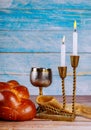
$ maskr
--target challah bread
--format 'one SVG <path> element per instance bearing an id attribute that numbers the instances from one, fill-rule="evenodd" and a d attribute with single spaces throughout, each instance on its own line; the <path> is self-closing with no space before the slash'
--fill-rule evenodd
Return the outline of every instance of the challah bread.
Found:
<path id="1" fill-rule="evenodd" d="M 15 80 L 11 80 L 6 83 L 8 83 L 10 87 L 14 87 L 18 85 L 21 85 Z"/>
<path id="2" fill-rule="evenodd" d="M 11 87 L 10 87 L 8 83 L 4 82 L 0 82 L 0 91 L 6 90 L 10 90 Z"/>
<path id="3" fill-rule="evenodd" d="M 4 82 L 0 82 L 0 120 L 4 120 L 19 121 L 30 120 L 34 118 L 36 114 L 36 109 L 35 105 L 29 98 L 29 93 L 28 89 L 24 86 L 19 84 L 17 81 L 12 80 L 10 81 L 6 82 L 8 83 Z"/>

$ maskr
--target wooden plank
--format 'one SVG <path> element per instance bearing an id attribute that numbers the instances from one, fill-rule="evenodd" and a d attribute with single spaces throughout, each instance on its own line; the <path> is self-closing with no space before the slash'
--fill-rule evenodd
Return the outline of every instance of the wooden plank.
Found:
<path id="1" fill-rule="evenodd" d="M 0 56 L 0 61 L 1 59 L 0 66 L 0 73 L 2 74 L 6 74 L 10 73 L 15 74 L 25 74 L 29 73 L 31 67 L 38 67 L 51 68 L 53 71 L 53 75 L 58 75 L 58 66 L 62 65 L 61 64 L 60 59 L 60 53 L 1 53 Z M 91 60 L 88 59 L 91 59 L 91 54 L 80 54 L 80 58 L 79 63 L 77 70 L 77 74 L 80 75 L 91 75 Z M 69 75 L 72 75 L 72 68 L 70 64 L 70 54 L 67 54 L 66 59 L 66 63 L 68 71 L 67 71 Z"/>
<path id="2" fill-rule="evenodd" d="M 68 53 L 72 53 L 73 41 L 73 30 L 61 30 L 57 31 L 59 30 L 52 31 L 53 30 L 49 31 L 0 31 L 0 52 L 32 52 L 30 53 L 39 52 L 55 52 L 59 53 L 61 50 L 61 48 L 62 38 L 64 34 L 66 38 L 66 43 L 65 41 L 66 47 L 66 52 Z M 79 53 L 91 53 L 91 45 L 90 47 L 91 42 L 91 38 L 89 34 L 91 34 L 91 30 L 78 30 L 78 49 Z"/>
<path id="3" fill-rule="evenodd" d="M 81 121 L 79 122 L 80 119 L 83 120 L 83 118 L 79 118 L 78 117 L 77 122 L 64 122 L 52 121 L 40 120 L 36 120 L 36 119 L 32 121 L 20 122 L 12 122 L 14 123 L 6 122 L 1 122 L 0 124 L 1 130 L 7 130 L 11 129 L 16 130 L 22 130 L 20 129 L 24 130 L 22 129 L 31 130 L 46 130 L 50 129 L 54 130 L 56 129 L 60 130 L 60 126 L 62 129 L 63 130 L 69 130 L 73 128 L 74 126 L 74 130 L 78 130 L 82 129 L 85 130 L 89 130 L 91 129 L 91 125 L 90 121 L 84 120 L 86 121 Z"/>
<path id="4" fill-rule="evenodd" d="M 24 10 L 18 9 L 1 9 L 0 12 L 0 30 L 55 30 L 67 29 L 73 29 L 73 24 L 74 20 L 77 20 L 77 24 L 79 29 L 91 29 L 90 25 L 91 21 L 91 10 L 59 10 L 61 9 L 57 10 L 53 9 L 54 10 L 49 9 L 41 10 L 42 9 L 38 10 L 28 9 L 29 10 L 22 9 Z"/>
<path id="5" fill-rule="evenodd" d="M 16 1 L 18 0 L 0 0 L 0 8 L 21 8 L 28 9 L 26 8 L 39 9 L 46 9 L 44 8 L 49 9 L 55 9 L 53 8 L 57 9 L 61 8 L 62 9 L 80 9 L 78 8 L 83 9 L 91 9 L 91 1 L 87 0 L 78 0 L 80 1 L 76 0 L 77 1 L 71 0 L 72 1 L 66 0 L 49 0 L 45 1 L 41 0 L 22 0 L 24 1 L 20 0 Z"/>

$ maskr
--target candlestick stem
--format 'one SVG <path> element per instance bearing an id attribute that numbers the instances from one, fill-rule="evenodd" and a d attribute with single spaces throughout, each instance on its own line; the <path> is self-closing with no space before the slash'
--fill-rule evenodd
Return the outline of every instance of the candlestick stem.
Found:
<path id="1" fill-rule="evenodd" d="M 60 78 L 61 76 L 62 82 L 62 90 L 63 102 L 63 109 L 65 109 L 66 104 L 66 100 L 65 89 L 65 85 L 64 80 L 66 76 L 67 71 L 67 67 L 58 67 Z"/>
<path id="2" fill-rule="evenodd" d="M 72 103 L 72 112 L 75 117 L 75 110 L 76 96 L 76 68 L 78 65 L 79 60 L 79 56 L 74 56 L 74 55 L 70 57 L 71 59 L 71 65 L 73 68 L 73 90 Z"/>
<path id="3" fill-rule="evenodd" d="M 76 68 L 74 66 L 73 71 L 73 91 L 72 104 L 72 112 L 74 116 L 75 114 L 75 108 L 76 96 Z"/>
<path id="4" fill-rule="evenodd" d="M 63 102 L 63 109 L 65 109 L 66 104 L 66 100 L 65 91 L 64 78 L 62 78 L 62 90 Z"/>

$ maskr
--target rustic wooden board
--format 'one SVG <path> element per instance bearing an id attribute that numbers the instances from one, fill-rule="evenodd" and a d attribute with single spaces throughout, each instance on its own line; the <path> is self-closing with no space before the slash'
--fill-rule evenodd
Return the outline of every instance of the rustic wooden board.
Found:
<path id="1" fill-rule="evenodd" d="M 12 73 L 21 74 L 19 73 L 24 74 L 22 73 L 28 74 L 30 70 L 31 67 L 38 67 L 51 68 L 53 72 L 53 75 L 58 75 L 58 66 L 62 65 L 61 64 L 60 55 L 60 53 L 1 53 L 0 55 L 0 59 L 2 62 L 0 64 L 0 68 L 1 74 L 5 74 L 2 72 L 9 73 L 7 72 L 14 74 Z M 91 75 L 91 55 L 89 54 L 80 54 L 80 58 L 79 63 L 77 69 L 77 74 L 80 75 Z M 69 76 L 71 74 L 72 76 L 72 68 L 70 62 L 70 56 L 68 53 L 66 56 L 66 64 L 68 68 L 68 72 Z"/>
<path id="2" fill-rule="evenodd" d="M 28 9 L 1 9 L 0 12 L 1 13 L 0 18 L 0 30 L 60 30 L 64 28 L 65 29 L 73 29 L 73 23 L 75 19 L 77 22 L 78 28 L 83 30 L 84 29 L 91 29 L 90 25 L 91 21 L 91 10 L 64 10 L 58 9 L 60 10 L 52 9 L 54 10 L 44 9 L 45 10 L 38 9 L 34 10 Z"/>
<path id="3" fill-rule="evenodd" d="M 59 8 L 64 9 L 78 9 L 76 10 L 81 9 L 91 9 L 91 1 L 89 0 L 75 0 L 77 1 L 72 0 L 68 1 L 70 0 L 49 0 L 45 1 L 41 0 L 23 0 L 25 1 L 20 0 L 16 1 L 18 0 L 0 0 L 0 8 L 19 8 L 23 9 L 21 8 L 26 9 L 28 8 L 31 9 L 29 8 L 34 9 L 61 9 Z"/>
<path id="4" fill-rule="evenodd" d="M 33 53 L 40 52 L 44 52 L 48 53 L 49 52 L 57 52 L 57 53 L 61 51 L 61 44 L 63 35 L 65 35 L 66 39 L 65 43 L 66 45 L 66 52 L 70 54 L 72 53 L 73 39 L 72 41 L 73 35 L 73 30 L 53 30 L 55 31 L 52 30 L 48 31 L 0 31 L 0 52 L 29 52 Z M 78 32 L 78 52 L 81 53 L 87 53 L 91 54 L 91 36 L 87 34 L 91 34 L 91 30 L 81 30 L 79 31 Z"/>

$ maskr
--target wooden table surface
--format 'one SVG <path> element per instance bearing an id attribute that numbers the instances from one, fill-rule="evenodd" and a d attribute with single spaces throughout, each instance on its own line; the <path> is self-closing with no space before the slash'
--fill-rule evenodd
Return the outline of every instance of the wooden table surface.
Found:
<path id="1" fill-rule="evenodd" d="M 91 130 L 91 119 L 87 119 L 82 117 L 79 117 L 77 116 L 74 122 L 58 121 L 45 120 L 41 119 L 34 119 L 30 121 L 15 122 L 1 121 L 0 122 L 0 130 Z M 91 105 L 91 96 L 77 96 L 76 101 L 83 104 Z M 60 96 L 56 96 L 57 99 L 61 102 L 62 102 L 62 98 Z M 35 103 L 36 96 L 31 96 L 31 98 Z M 69 102 L 71 101 L 71 97 L 69 96 L 67 96 L 67 101 Z"/>

